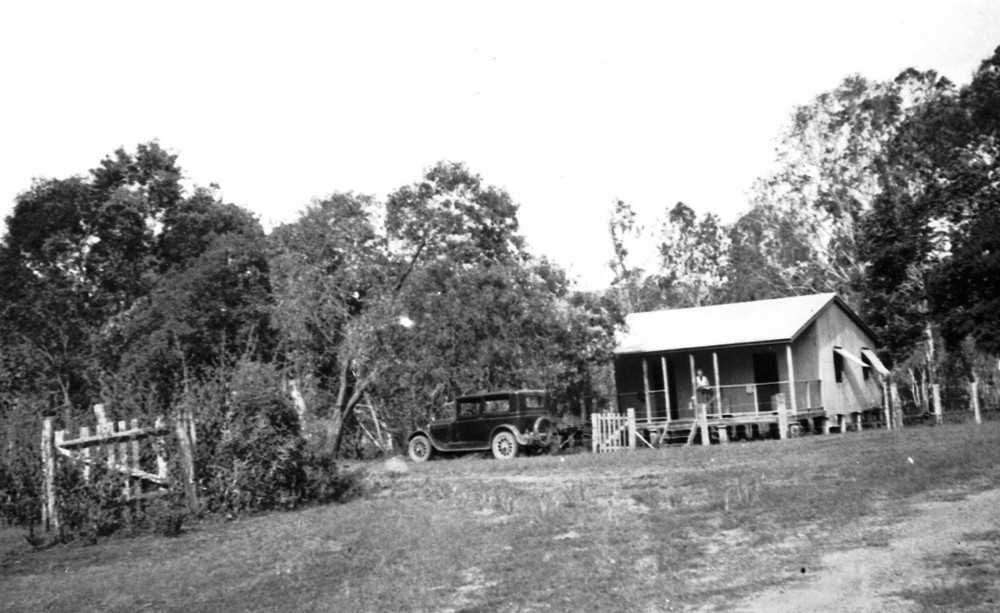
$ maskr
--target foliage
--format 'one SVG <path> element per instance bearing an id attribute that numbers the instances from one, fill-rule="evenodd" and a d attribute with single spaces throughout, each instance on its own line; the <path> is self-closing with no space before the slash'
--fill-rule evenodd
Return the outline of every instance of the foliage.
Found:
<path id="1" fill-rule="evenodd" d="M 88 360 L 90 342 L 108 319 L 123 312 L 149 289 L 154 258 L 154 228 L 166 209 L 181 200 L 180 171 L 172 157 L 154 143 L 139 146 L 133 155 L 121 149 L 90 172 L 90 179 L 39 180 L 17 198 L 13 214 L 7 218 L 7 231 L 0 254 L 0 340 L 14 348 L 13 355 L 32 364 L 32 372 L 17 381 L 29 391 L 57 394 L 68 414 L 85 406 L 95 387 Z"/>
<path id="2" fill-rule="evenodd" d="M 856 75 L 846 78 L 838 87 L 795 109 L 779 144 L 774 172 L 758 180 L 751 193 L 751 209 L 736 222 L 730 235 L 733 243 L 730 295 L 734 300 L 757 299 L 837 290 L 852 299 L 864 275 L 865 259 L 858 253 L 858 226 L 880 191 L 880 155 L 904 122 L 925 103 L 948 91 L 951 84 L 931 71 L 922 73 L 909 69 L 891 82 L 874 82 Z"/>
<path id="3" fill-rule="evenodd" d="M 523 247 L 523 240 L 518 233 L 517 206 L 506 192 L 491 186 L 483 186 L 481 178 L 459 163 L 440 162 L 426 171 L 421 181 L 398 189 L 389 196 L 386 202 L 386 232 L 396 243 L 395 249 L 415 263 L 423 255 L 430 259 L 446 258 L 458 263 L 503 261 L 517 255 Z"/>
<path id="4" fill-rule="evenodd" d="M 654 231 L 638 223 L 636 215 L 631 206 L 619 200 L 612 211 L 608 224 L 616 257 L 608 263 L 615 274 L 609 294 L 621 314 L 671 307 L 691 307 L 717 303 L 725 286 L 730 247 L 727 228 L 715 214 L 706 213 L 699 219 L 695 211 L 682 202 L 667 210 Z M 640 255 L 646 246 L 652 246 L 654 256 L 645 259 Z"/>
<path id="5" fill-rule="evenodd" d="M 399 299 L 413 324 L 410 328 L 397 327 L 391 337 L 384 367 L 386 375 L 372 388 L 371 398 L 391 416 L 390 426 L 403 437 L 413 426 L 437 415 L 431 412 L 459 394 L 477 391 L 528 387 L 550 390 L 561 407 L 575 414 L 595 400 L 594 370 L 610 356 L 612 322 L 597 302 L 585 296 L 569 292 L 564 274 L 546 261 L 526 264 L 515 262 L 463 269 L 443 265 L 431 266 L 415 275 L 409 290 Z"/>
<path id="6" fill-rule="evenodd" d="M 267 252 L 263 237 L 224 233 L 213 240 L 206 250 L 182 269 L 168 269 L 154 289 L 129 312 L 105 325 L 98 348 L 107 372 L 112 373 L 115 380 L 131 382 L 133 387 L 150 389 L 151 399 L 147 410 L 155 415 L 170 413 L 176 392 L 185 378 L 197 377 L 214 367 L 236 357 L 265 358 L 273 352 L 274 338 L 270 323 L 271 297 Z"/>
<path id="7" fill-rule="evenodd" d="M 216 400 L 197 415 L 197 433 L 196 476 L 205 509 L 211 513 L 241 513 L 281 508 L 291 508 L 303 500 L 305 487 L 304 446 L 298 416 L 288 397 L 281 393 L 280 376 L 271 365 L 243 360 L 239 362 L 233 371 L 224 373 L 214 382 L 202 384 L 203 388 L 189 397 L 212 398 Z"/>
<path id="8" fill-rule="evenodd" d="M 205 288 L 175 287 L 177 277 L 224 235 L 263 236 L 261 228 L 247 212 L 218 202 L 208 190 L 198 189 L 188 198 L 180 185 L 182 172 L 173 156 L 154 143 L 140 144 L 132 154 L 120 149 L 106 158 L 84 178 L 38 180 L 17 198 L 0 251 L 0 340 L 6 349 L 1 356 L 15 375 L 5 382 L 10 393 L 48 395 L 61 405 L 65 422 L 86 413 L 108 378 L 117 376 L 121 354 L 130 350 L 122 344 L 146 345 L 159 330 L 142 329 L 142 320 L 157 319 L 149 312 L 153 292 L 184 291 L 188 303 L 200 302 Z M 203 328 L 189 333 L 203 335 L 210 341 L 218 340 Z M 132 338 L 121 338 L 121 329 L 131 327 Z M 146 369 L 157 370 L 160 364 L 146 365 Z"/>
<path id="9" fill-rule="evenodd" d="M 45 404 L 35 399 L 25 397 L 9 400 L 0 396 L 0 454 L 0 518 L 13 525 L 26 526 L 37 525 L 40 521 L 42 478 L 39 422 L 37 418 L 40 406 Z"/>
<path id="10" fill-rule="evenodd" d="M 635 254 L 642 249 L 642 244 L 646 239 L 645 227 L 638 223 L 636 214 L 632 206 L 621 200 L 616 200 L 608 219 L 608 228 L 613 247 L 614 257 L 607 263 L 614 275 L 611 284 L 610 293 L 615 301 L 626 314 L 650 309 L 658 300 L 657 296 L 650 296 L 646 286 L 648 264 Z"/>
<path id="11" fill-rule="evenodd" d="M 589 363 L 596 361 L 597 352 L 585 349 L 591 314 L 569 301 L 568 283 L 563 272 L 548 261 L 532 261 L 517 230 L 516 205 L 504 191 L 486 185 L 463 165 L 443 162 L 428 169 L 421 180 L 390 193 L 383 207 L 371 197 L 339 193 L 312 204 L 296 222 L 278 228 L 273 235 L 272 281 L 275 297 L 273 320 L 280 334 L 279 353 L 287 369 L 304 388 L 313 405 L 306 411 L 307 431 L 325 453 L 337 454 L 347 430 L 360 425 L 353 412 L 362 401 L 379 410 L 386 425 L 400 437 L 446 398 L 473 390 L 534 385 L 554 388 L 579 403 Z M 601 328 L 605 347 L 611 328 Z"/>
<path id="12" fill-rule="evenodd" d="M 667 214 L 661 228 L 657 246 L 660 258 L 660 266 L 653 279 L 666 296 L 668 303 L 675 307 L 693 307 L 719 303 L 721 291 L 726 281 L 725 272 L 729 257 L 729 240 L 724 226 L 716 215 L 707 213 L 699 220 L 695 211 L 679 201 Z"/>
<path id="13" fill-rule="evenodd" d="M 1000 50 L 983 63 L 969 86 L 931 99 L 903 125 L 887 148 L 883 162 L 883 190 L 864 226 L 864 252 L 871 262 L 866 285 L 866 312 L 897 358 L 907 355 L 927 332 L 941 331 L 953 351 L 968 337 L 974 338 L 980 349 L 994 354 L 1000 352 L 994 324 L 998 316 L 998 270 L 993 252 L 995 244 L 998 156 L 997 141 L 999 122 L 997 116 Z"/>
<path id="14" fill-rule="evenodd" d="M 312 423 L 321 422 L 326 453 L 336 454 L 349 416 L 376 374 L 363 358 L 379 348 L 366 345 L 364 330 L 378 328 L 386 322 L 379 318 L 386 307 L 386 298 L 403 279 L 387 252 L 385 237 L 377 233 L 374 222 L 375 204 L 371 197 L 349 194 L 334 194 L 325 200 L 314 202 L 296 222 L 277 228 L 273 234 L 272 281 L 274 296 L 273 322 L 278 333 L 279 350 L 286 371 L 312 389 L 306 391 L 317 400 L 305 419 Z"/>

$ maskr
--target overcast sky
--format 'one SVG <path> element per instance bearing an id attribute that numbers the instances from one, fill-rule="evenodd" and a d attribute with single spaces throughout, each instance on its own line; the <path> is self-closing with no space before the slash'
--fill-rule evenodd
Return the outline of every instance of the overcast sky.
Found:
<path id="1" fill-rule="evenodd" d="M 86 172 L 114 150 L 154 139 L 177 155 L 191 183 L 220 183 L 223 198 L 256 212 L 267 227 L 293 219 L 305 203 L 335 191 L 355 191 L 380 196 L 419 179 L 424 169 L 439 160 L 461 161 L 519 202 L 521 226 L 534 251 L 554 258 L 590 286 L 605 283 L 611 250 L 605 227 L 611 204 L 617 197 L 631 203 L 648 223 L 679 200 L 730 221 L 747 208 L 745 190 L 768 169 L 777 136 L 790 111 L 854 73 L 889 80 L 906 68 L 933 69 L 962 85 L 1000 43 L 1000 3 L 994 0 L 778 2 L 273 2 L 174 2 L 25 2 L 0 8 L 0 217 L 9 215 L 15 198 L 35 177 L 62 178 Z"/>

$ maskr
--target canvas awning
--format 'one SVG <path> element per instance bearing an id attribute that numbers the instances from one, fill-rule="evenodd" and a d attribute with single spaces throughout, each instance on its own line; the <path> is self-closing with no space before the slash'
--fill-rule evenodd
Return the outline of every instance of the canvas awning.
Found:
<path id="1" fill-rule="evenodd" d="M 851 353 L 839 347 L 834 347 L 834 352 L 851 361 L 854 362 L 864 368 L 871 366 L 870 364 L 867 364 L 858 357 Z"/>
<path id="2" fill-rule="evenodd" d="M 862 349 L 862 355 L 868 359 L 871 363 L 871 364 L 880 375 L 885 376 L 889 376 L 889 371 L 873 351 L 869 349 Z"/>

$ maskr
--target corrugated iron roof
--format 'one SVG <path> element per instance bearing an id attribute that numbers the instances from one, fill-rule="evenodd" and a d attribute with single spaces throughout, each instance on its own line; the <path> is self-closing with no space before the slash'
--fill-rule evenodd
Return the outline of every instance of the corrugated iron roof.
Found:
<path id="1" fill-rule="evenodd" d="M 793 341 L 823 310 L 836 303 L 867 333 L 874 338 L 874 334 L 846 304 L 834 293 L 820 294 L 701 307 L 655 311 L 630 314 L 626 319 L 627 330 L 617 336 L 616 354 L 674 351 L 738 345 L 750 345 Z"/>

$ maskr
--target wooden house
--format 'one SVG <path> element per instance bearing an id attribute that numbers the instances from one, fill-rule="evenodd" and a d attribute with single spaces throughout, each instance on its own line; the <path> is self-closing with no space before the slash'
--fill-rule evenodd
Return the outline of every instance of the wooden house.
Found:
<path id="1" fill-rule="evenodd" d="M 615 374 L 619 412 L 632 408 L 639 423 L 657 427 L 662 439 L 669 431 L 693 433 L 701 415 L 718 438 L 778 434 L 783 437 L 800 429 L 830 431 L 831 427 L 844 431 L 848 424 L 883 419 L 883 382 L 888 372 L 875 354 L 876 340 L 874 333 L 847 304 L 833 293 L 702 307 L 630 314 L 615 349 Z M 696 390 L 697 370 L 705 375 L 707 388 Z"/>

